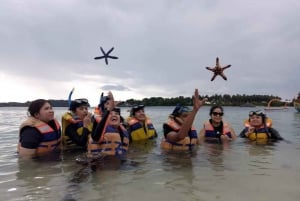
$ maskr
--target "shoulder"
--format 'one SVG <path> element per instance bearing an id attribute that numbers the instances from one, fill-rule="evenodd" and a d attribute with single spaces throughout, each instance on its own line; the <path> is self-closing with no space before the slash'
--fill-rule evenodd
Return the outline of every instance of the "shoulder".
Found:
<path id="1" fill-rule="evenodd" d="M 20 132 L 20 135 L 23 136 L 33 136 L 38 135 L 40 134 L 38 130 L 34 127 L 29 126 L 25 126 Z"/>

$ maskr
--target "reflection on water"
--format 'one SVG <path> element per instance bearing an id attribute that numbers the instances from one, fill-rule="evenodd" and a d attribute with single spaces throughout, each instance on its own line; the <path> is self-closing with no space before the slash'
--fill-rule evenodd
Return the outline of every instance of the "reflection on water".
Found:
<path id="1" fill-rule="evenodd" d="M 1 200 L 62 200 L 66 201 L 85 200 L 118 200 L 122 201 L 137 200 L 197 200 L 201 201 L 230 200 L 247 200 L 298 201 L 300 196 L 299 190 L 300 178 L 300 160 L 298 160 L 300 153 L 300 114 L 290 110 L 286 111 L 270 112 L 266 114 L 273 119 L 273 125 L 290 143 L 283 142 L 262 144 L 250 143 L 241 139 L 231 143 L 223 144 L 215 144 L 205 143 L 192 152 L 176 153 L 162 151 L 159 146 L 162 133 L 162 124 L 173 107 L 147 107 L 147 112 L 152 118 L 154 124 L 158 131 L 159 137 L 156 141 L 135 143 L 131 144 L 126 159 L 118 160 L 114 158 L 101 158 L 97 161 L 87 160 L 84 153 L 76 152 L 66 152 L 59 156 L 60 160 L 43 161 L 37 160 L 30 162 L 26 162 L 18 159 L 15 152 L 16 148 L 19 124 L 26 116 L 26 108 L 0 108 L 0 148 L 1 152 L 0 159 L 0 188 Z M 238 134 L 242 129 L 242 121 L 248 114 L 248 108 L 225 107 L 226 115 L 224 116 L 234 127 Z M 208 118 L 209 107 L 203 107 L 197 116 L 195 125 L 199 130 L 204 120 Z M 65 109 L 56 108 L 58 120 Z"/>

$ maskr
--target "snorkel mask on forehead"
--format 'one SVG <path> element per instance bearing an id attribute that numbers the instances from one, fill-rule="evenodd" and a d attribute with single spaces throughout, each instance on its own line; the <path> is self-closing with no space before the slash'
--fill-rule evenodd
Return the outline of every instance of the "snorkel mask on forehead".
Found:
<path id="1" fill-rule="evenodd" d="M 77 107 L 84 106 L 85 106 L 89 107 L 90 105 L 87 99 L 85 98 L 76 99 L 72 100 L 71 97 L 72 99 L 72 95 L 75 89 L 73 88 L 70 92 L 68 98 L 69 110 L 74 111 L 75 111 Z"/>
<path id="2" fill-rule="evenodd" d="M 139 105 L 133 106 L 130 112 L 130 116 L 134 116 L 136 112 L 142 109 L 144 109 L 145 105 L 141 105 L 143 104 Z"/>
<path id="3" fill-rule="evenodd" d="M 260 110 L 256 110 L 258 111 L 251 111 L 249 112 L 249 116 L 257 115 L 258 116 L 263 116 L 264 118 L 265 114 Z"/>
<path id="4" fill-rule="evenodd" d="M 170 114 L 174 116 L 179 116 L 183 113 L 187 113 L 191 112 L 191 109 L 189 107 L 180 105 L 181 104 L 177 104 L 172 113 Z"/>

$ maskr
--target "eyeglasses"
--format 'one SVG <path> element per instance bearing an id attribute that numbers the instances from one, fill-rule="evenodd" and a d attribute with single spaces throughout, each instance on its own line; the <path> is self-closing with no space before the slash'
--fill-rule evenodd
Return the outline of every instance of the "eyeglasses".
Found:
<path id="1" fill-rule="evenodd" d="M 256 111 L 251 111 L 249 112 L 249 116 L 258 115 L 258 116 L 262 116 L 265 114 L 260 110 Z"/>
<path id="2" fill-rule="evenodd" d="M 215 116 L 220 115 L 218 116 L 223 116 L 225 114 L 222 112 L 213 112 L 211 113 Z"/>

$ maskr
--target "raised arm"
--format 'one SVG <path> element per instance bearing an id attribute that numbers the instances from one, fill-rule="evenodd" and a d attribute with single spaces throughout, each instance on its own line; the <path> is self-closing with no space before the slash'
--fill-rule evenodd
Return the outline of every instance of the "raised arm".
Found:
<path id="1" fill-rule="evenodd" d="M 167 139 L 170 141 L 175 142 L 179 141 L 183 139 L 187 136 L 192 125 L 195 117 L 197 113 L 201 106 L 205 104 L 206 99 L 201 100 L 200 98 L 199 100 L 199 94 L 198 89 L 195 89 L 193 99 L 193 109 L 189 114 L 183 122 L 181 119 L 177 118 L 177 120 L 182 122 L 182 126 L 181 129 L 177 132 L 173 131 L 167 134 Z"/>

